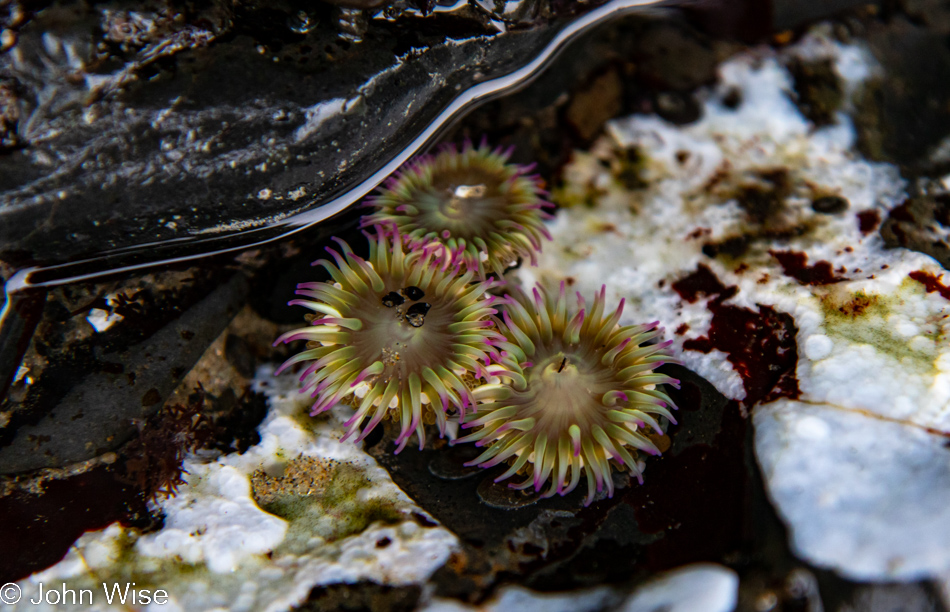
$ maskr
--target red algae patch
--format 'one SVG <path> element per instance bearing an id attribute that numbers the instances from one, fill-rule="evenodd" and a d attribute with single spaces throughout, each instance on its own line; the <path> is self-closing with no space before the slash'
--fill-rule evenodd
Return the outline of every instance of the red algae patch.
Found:
<path id="1" fill-rule="evenodd" d="M 758 311 L 723 303 L 739 291 L 735 286 L 726 287 L 707 266 L 700 264 L 696 271 L 672 284 L 672 288 L 687 302 L 696 302 L 700 295 L 715 297 L 706 305 L 713 316 L 707 336 L 685 340 L 683 349 L 708 353 L 715 349 L 727 354 L 729 361 L 741 378 L 746 392 L 745 405 L 751 406 L 761 401 L 772 401 L 780 397 L 796 399 L 800 394 L 796 372 L 798 349 L 795 338 L 797 329 L 791 316 L 768 306 L 758 305 Z"/>
<path id="2" fill-rule="evenodd" d="M 941 282 L 943 275 L 937 276 L 933 274 L 918 270 L 911 272 L 908 276 L 912 279 L 921 283 L 925 286 L 927 293 L 938 292 L 944 298 L 950 300 L 950 286 L 943 285 Z"/>
<path id="3" fill-rule="evenodd" d="M 776 259 L 782 267 L 785 275 L 793 278 L 803 285 L 827 285 L 849 280 L 845 277 L 835 276 L 832 264 L 822 259 L 809 267 L 806 253 L 794 251 L 779 251 L 769 250 L 770 255 Z"/>
<path id="4" fill-rule="evenodd" d="M 858 226 L 862 234 L 866 236 L 872 233 L 877 229 L 881 222 L 881 217 L 879 211 L 871 209 L 863 211 L 857 214 Z"/>

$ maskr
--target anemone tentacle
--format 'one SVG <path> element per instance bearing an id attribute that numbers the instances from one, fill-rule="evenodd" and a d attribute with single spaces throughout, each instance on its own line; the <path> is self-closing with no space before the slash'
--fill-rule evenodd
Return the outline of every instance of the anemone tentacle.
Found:
<path id="1" fill-rule="evenodd" d="M 500 277 L 506 269 L 520 258 L 536 263 L 543 239 L 552 239 L 542 221 L 552 217 L 545 209 L 554 206 L 544 200 L 539 177 L 528 175 L 532 168 L 508 163 L 512 150 L 490 149 L 485 142 L 476 147 L 467 141 L 460 149 L 448 144 L 435 154 L 416 157 L 382 186 L 381 191 L 367 202 L 377 210 L 363 218 L 363 225 L 395 224 L 413 250 L 438 250 L 445 266 L 459 265 L 466 270 L 474 270 L 483 278 L 487 272 L 493 272 Z"/>
<path id="2" fill-rule="evenodd" d="M 462 428 L 474 430 L 455 442 L 473 442 L 486 450 L 469 464 L 490 467 L 509 460 L 511 467 L 496 480 L 505 480 L 520 472 L 528 473 L 525 482 L 509 485 L 520 490 L 533 486 L 538 493 L 550 481 L 543 497 L 569 493 L 579 485 L 583 471 L 589 488 L 585 506 L 605 487 L 612 496 L 611 465 L 629 470 L 642 482 L 637 453 L 661 454 L 645 432 L 648 427 L 663 434 L 658 416 L 676 422 L 671 413 L 675 403 L 657 386 L 665 384 L 678 387 L 678 381 L 653 370 L 664 363 L 676 363 L 669 348 L 671 342 L 655 342 L 664 334 L 657 322 L 642 325 L 620 326 L 623 301 L 613 313 L 605 314 L 605 287 L 588 304 L 578 293 L 576 307 L 570 306 L 563 282 L 555 296 L 538 287 L 529 294 L 517 289 L 504 297 L 504 311 L 497 326 L 506 340 L 492 343 L 493 363 L 486 368 L 489 378 L 472 392 L 479 402 L 477 413 L 463 421 Z"/>
<path id="3" fill-rule="evenodd" d="M 400 423 L 397 452 L 403 449 L 413 432 L 418 435 L 420 448 L 424 445 L 424 424 L 438 423 L 441 435 L 445 433 L 447 411 L 457 410 L 462 415 L 475 401 L 463 378 L 485 373 L 481 362 L 490 363 L 489 351 L 501 338 L 490 319 L 496 312 L 487 291 L 500 283 L 494 280 L 475 280 L 475 271 L 446 270 L 436 250 L 406 250 L 398 231 L 375 226 L 373 234 L 366 233 L 371 245 L 368 260 L 357 256 L 343 240 L 337 240 L 339 249 L 326 248 L 333 261 L 324 258 L 314 263 L 326 269 L 332 281 L 299 284 L 296 293 L 302 298 L 290 301 L 317 313 L 310 327 L 289 331 L 276 341 L 285 343 L 300 339 L 307 340 L 307 349 L 285 361 L 278 372 L 296 364 L 310 362 L 300 376 L 303 386 L 300 392 L 310 392 L 314 400 L 312 415 L 321 412 L 346 399 L 356 408 L 348 422 L 344 439 L 362 440 L 386 417 Z"/>

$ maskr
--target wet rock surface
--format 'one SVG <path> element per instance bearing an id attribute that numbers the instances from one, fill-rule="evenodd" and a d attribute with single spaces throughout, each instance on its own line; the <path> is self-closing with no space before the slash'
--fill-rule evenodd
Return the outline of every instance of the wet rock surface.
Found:
<path id="1" fill-rule="evenodd" d="M 333 6 L 327 3 L 236 3 L 182 8 L 170 2 L 153 5 L 52 5 L 37 11 L 12 2 L 16 25 L 4 30 L 12 42 L 0 59 L 0 141 L 7 143 L 0 164 L 0 259 L 18 266 L 92 258 L 66 270 L 47 271 L 56 278 L 133 262 L 154 261 L 252 243 L 290 231 L 281 220 L 319 207 L 369 178 L 401 150 L 458 95 L 474 85 L 511 72 L 536 55 L 572 18 L 599 5 L 526 1 L 513 3 L 389 3 L 382 7 Z M 345 204 L 339 202 L 310 216 L 317 221 L 338 212 Z"/>
<path id="2" fill-rule="evenodd" d="M 171 495 L 182 481 L 182 461 L 188 452 L 203 449 L 242 453 L 261 440 L 256 428 L 266 413 L 264 398 L 250 389 L 250 381 L 223 357 L 227 337 L 243 337 L 253 352 L 270 354 L 270 342 L 277 327 L 261 322 L 245 311 L 209 346 L 202 345 L 203 356 L 174 392 L 159 401 L 150 416 L 126 419 L 90 414 L 91 428 L 111 426 L 131 431 L 131 439 L 109 441 L 113 451 L 102 453 L 87 461 L 15 475 L 7 473 L 0 477 L 0 513 L 7 518 L 0 529 L 9 553 L 0 562 L 0 575 L 8 581 L 56 563 L 82 532 L 104 528 L 115 521 L 146 532 L 162 526 L 161 512 L 147 506 L 147 501 Z M 66 431 L 50 440 L 52 449 L 69 449 L 72 420 L 47 415 L 47 426 Z M 49 455 L 29 452 L 23 453 L 32 460 L 49 461 Z M 216 317 L 217 324 L 228 323 L 230 318 Z M 127 403 L 140 411 L 138 402 Z M 107 397 L 106 407 L 114 406 Z M 60 435 L 67 437 L 61 445 Z"/>
<path id="3" fill-rule="evenodd" d="M 114 354 L 100 348 L 101 354 L 91 351 L 97 371 L 89 374 L 70 389 L 42 418 L 36 419 L 43 409 L 41 404 L 30 408 L 11 406 L 11 418 L 35 423 L 6 428 L 5 432 L 16 432 L 0 452 L 0 473 L 17 473 L 87 460 L 119 446 L 129 439 L 135 431 L 133 423 L 147 418 L 160 407 L 212 341 L 236 313 L 247 292 L 247 281 L 237 274 L 176 319 L 150 336 L 146 341 Z M 63 365 L 76 363 L 74 354 L 62 357 Z M 59 378 L 56 373 L 51 372 L 47 376 Z"/>
<path id="4" fill-rule="evenodd" d="M 858 149 L 870 159 L 893 161 L 912 174 L 940 172 L 937 152 L 950 131 L 950 113 L 947 109 L 947 102 L 950 97 L 946 77 L 950 75 L 950 51 L 945 44 L 946 24 L 942 22 L 939 11 L 922 9 L 920 3 L 910 2 L 907 14 L 900 11 L 882 13 L 878 19 L 866 22 L 856 32 L 866 43 L 884 70 L 878 77 L 868 82 L 857 101 L 856 126 L 858 130 Z"/>
<path id="5" fill-rule="evenodd" d="M 420 586 L 392 587 L 369 582 L 355 585 L 338 585 L 315 588 L 309 595 L 307 601 L 294 609 L 301 612 L 321 612 L 331 610 L 354 612 L 369 610 L 384 612 L 409 612 L 415 609 L 419 599 L 421 590 Z"/>
<path id="6" fill-rule="evenodd" d="M 903 247 L 924 253 L 939 261 L 944 268 L 950 269 L 950 194 L 945 192 L 942 185 L 935 185 L 929 190 L 926 185 L 920 194 L 910 197 L 899 206 L 890 212 L 880 228 L 880 234 L 889 247 Z"/>

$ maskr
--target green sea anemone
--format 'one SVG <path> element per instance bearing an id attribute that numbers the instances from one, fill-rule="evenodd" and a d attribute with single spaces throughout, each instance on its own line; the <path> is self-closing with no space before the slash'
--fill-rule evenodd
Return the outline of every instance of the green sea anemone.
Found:
<path id="1" fill-rule="evenodd" d="M 492 150 L 484 143 L 477 148 L 467 141 L 460 150 L 450 145 L 433 155 L 421 156 L 411 161 L 398 173 L 386 181 L 382 189 L 369 203 L 377 211 L 364 217 L 364 225 L 395 223 L 412 249 L 436 245 L 447 252 L 446 264 L 462 263 L 463 269 L 478 271 L 483 278 L 487 270 L 500 276 L 521 258 L 536 264 L 542 238 L 552 239 L 542 222 L 552 216 L 543 209 L 553 206 L 542 199 L 542 191 L 537 177 L 526 176 L 531 168 L 508 163 L 511 151 Z"/>
<path id="2" fill-rule="evenodd" d="M 307 349 L 287 360 L 277 372 L 300 362 L 311 362 L 299 377 L 315 399 L 312 415 L 328 409 L 348 396 L 356 411 L 346 423 L 345 440 L 360 431 L 355 440 L 360 441 L 388 415 L 401 426 L 396 453 L 402 450 L 413 432 L 418 434 L 420 449 L 424 443 L 424 424 L 436 422 L 444 436 L 447 412 L 459 411 L 461 416 L 473 400 L 464 379 L 485 374 L 481 361 L 489 362 L 490 343 L 500 341 L 489 317 L 497 312 L 490 306 L 495 299 L 485 293 L 497 283 L 489 279 L 473 283 L 474 271 L 461 271 L 457 265 L 448 271 L 433 250 L 405 250 L 400 235 L 377 226 L 375 235 L 368 235 L 371 250 L 367 261 L 354 254 L 346 243 L 336 238 L 343 255 L 328 247 L 335 263 L 325 260 L 314 262 L 328 271 L 333 282 L 300 283 L 295 293 L 306 298 L 291 301 L 319 314 L 309 327 L 285 333 L 276 342 L 308 340 Z"/>
<path id="3" fill-rule="evenodd" d="M 658 385 L 678 385 L 678 381 L 653 370 L 664 363 L 674 362 L 666 342 L 645 344 L 663 335 L 657 323 L 619 326 L 624 301 L 610 316 L 605 315 L 605 288 L 601 289 L 588 310 L 579 293 L 577 308 L 569 307 L 563 282 L 556 298 L 537 287 L 531 297 L 519 289 L 507 296 L 500 330 L 507 340 L 495 342 L 495 363 L 488 367 L 489 380 L 473 390 L 478 412 L 463 427 L 475 430 L 455 442 L 472 442 L 488 448 L 470 464 L 488 468 L 507 461 L 512 465 L 495 482 L 525 471 L 528 479 L 511 487 L 523 489 L 533 485 L 538 493 L 549 479 L 551 483 L 544 497 L 572 492 L 579 483 L 582 471 L 587 475 L 588 491 L 586 506 L 605 485 L 609 497 L 614 493 L 610 464 L 630 470 L 642 484 L 642 469 L 635 458 L 640 451 L 657 456 L 660 451 L 644 432 L 647 425 L 662 435 L 661 416 L 675 423 L 669 409 L 676 407 Z"/>

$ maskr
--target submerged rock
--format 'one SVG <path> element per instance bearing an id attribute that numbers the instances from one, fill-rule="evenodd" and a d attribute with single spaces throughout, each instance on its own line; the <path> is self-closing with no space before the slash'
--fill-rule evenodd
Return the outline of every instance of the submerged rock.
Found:
<path id="1" fill-rule="evenodd" d="M 90 341 L 89 352 L 100 357 L 93 370 L 71 387 L 58 401 L 31 405 L 26 402 L 4 401 L 3 405 L 18 422 L 4 429 L 9 441 L 0 449 L 0 473 L 9 474 L 85 461 L 122 445 L 136 433 L 136 423 L 156 412 L 206 349 L 237 312 L 247 295 L 247 280 L 237 273 L 231 280 L 144 340 L 114 354 L 109 354 L 106 347 Z M 33 362 L 49 366 L 42 354 L 33 355 Z M 71 350 L 81 350 L 82 344 L 66 345 Z M 58 363 L 59 367 L 71 367 L 68 363 Z M 103 332 L 90 322 L 96 333 Z M 72 356 L 66 355 L 64 361 L 68 362 Z M 41 338 L 39 350 L 44 351 Z"/>
<path id="2" fill-rule="evenodd" d="M 560 45 L 553 42 L 586 21 L 655 0 L 628 0 L 603 6 L 527 0 L 521 2 L 436 4 L 400 2 L 384 7 L 335 8 L 329 4 L 264 6 L 248 1 L 184 10 L 166 3 L 158 7 L 58 5 L 39 11 L 17 29 L 15 43 L 0 59 L 0 141 L 12 143 L 0 160 L 0 260 L 17 267 L 40 264 L 49 269 L 32 277 L 33 284 L 126 265 L 162 261 L 259 243 L 332 216 L 364 195 L 424 144 L 439 126 L 471 100 L 524 81 L 538 66 L 516 72 Z"/>

